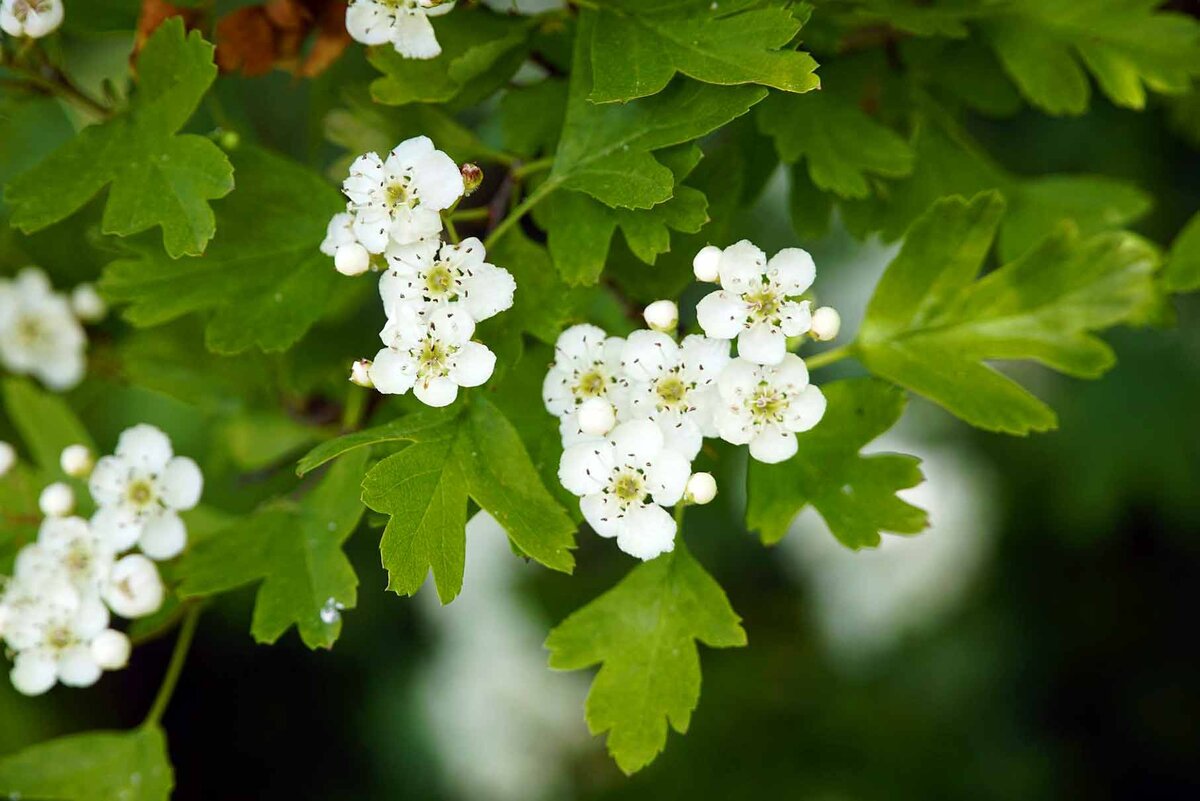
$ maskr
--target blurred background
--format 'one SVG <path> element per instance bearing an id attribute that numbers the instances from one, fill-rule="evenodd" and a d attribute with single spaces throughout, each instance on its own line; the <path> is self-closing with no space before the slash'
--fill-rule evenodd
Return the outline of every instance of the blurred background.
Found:
<path id="1" fill-rule="evenodd" d="M 933 528 L 915 539 L 886 537 L 881 549 L 857 553 L 840 548 L 816 516 L 802 515 L 781 545 L 766 550 L 741 528 L 743 500 L 727 481 L 716 504 L 689 512 L 687 540 L 743 617 L 750 648 L 702 652 L 704 690 L 688 736 L 671 735 L 664 756 L 634 778 L 623 778 L 582 722 L 588 675 L 551 673 L 541 643 L 552 624 L 614 584 L 632 565 L 627 557 L 589 533 L 581 532 L 575 577 L 557 575 L 516 561 L 488 519 L 471 522 L 465 593 L 445 609 L 429 591 L 407 600 L 385 592 L 375 528 L 364 525 L 347 546 L 361 580 L 359 607 L 345 613 L 343 635 L 332 652 L 308 652 L 290 632 L 277 647 L 256 646 L 248 635 L 253 588 L 223 596 L 202 619 L 197 642 L 165 720 L 180 799 L 448 799 L 718 799 L 756 797 L 842 801 L 914 799 L 1194 799 L 1200 797 L 1200 655 L 1195 617 L 1200 604 L 1200 302 L 1180 296 L 1174 328 L 1112 333 L 1120 364 L 1100 382 L 1072 381 L 1034 370 L 1024 378 L 1059 411 L 1060 431 L 1023 439 L 984 434 L 915 399 L 900 427 L 871 448 L 919 454 L 929 480 L 908 497 L 931 512 Z M 1020 173 L 1086 170 L 1135 181 L 1157 199 L 1136 230 L 1166 244 L 1200 204 L 1200 154 L 1173 131 L 1165 106 L 1134 115 L 1095 98 L 1086 117 L 1057 121 L 1028 111 L 1000 121 L 974 121 L 972 131 L 1008 169 Z M 85 692 L 58 689 L 45 698 L 23 699 L 0 681 L 0 754 L 61 733 L 139 723 L 165 670 L 169 639 L 137 649 L 132 665 Z M 894 246 L 852 240 L 838 224 L 821 240 L 798 241 L 788 218 L 783 179 L 776 175 L 731 229 L 767 249 L 800 243 L 817 257 L 819 298 L 842 309 L 848 338 Z M 348 63 L 304 85 L 283 74 L 221 80 L 226 107 L 252 116 L 234 121 L 248 135 L 311 164 L 332 156 L 319 128 L 340 80 L 363 65 Z M 134 389 L 102 371 L 71 399 L 102 444 L 133 419 L 170 420 L 179 452 L 202 449 L 216 401 L 200 394 L 194 407 L 155 392 Z M 105 259 L 43 241 L 44 267 L 87 279 Z M 857 369 L 841 363 L 816 377 L 824 382 Z"/>

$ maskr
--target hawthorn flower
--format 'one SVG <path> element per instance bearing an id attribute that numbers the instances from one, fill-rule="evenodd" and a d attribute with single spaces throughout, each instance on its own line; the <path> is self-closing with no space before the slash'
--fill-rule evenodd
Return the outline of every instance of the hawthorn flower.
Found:
<path id="1" fill-rule="evenodd" d="M 392 44 L 397 52 L 406 58 L 421 59 L 430 59 L 440 55 L 441 49 L 428 17 L 442 15 L 452 10 L 455 3 L 439 0 L 351 0 L 346 15 L 346 27 L 352 38 L 366 45 Z"/>
<path id="2" fill-rule="evenodd" d="M 350 167 L 350 174 L 343 184 L 343 193 L 350 199 L 350 210 L 353 215 L 352 232 L 369 253 L 382 254 L 391 241 L 404 245 L 438 237 L 442 229 L 441 211 L 448 208 L 464 194 L 463 180 L 458 167 L 450 157 L 436 148 L 428 137 L 420 136 L 403 141 L 383 159 L 371 152 L 357 158 Z"/>
<path id="3" fill-rule="evenodd" d="M 151 560 L 140 554 L 128 554 L 115 563 L 102 590 L 102 596 L 106 604 L 115 612 L 123 617 L 133 619 L 152 614 L 161 608 L 164 596 L 164 588 L 158 569 Z"/>
<path id="4" fill-rule="evenodd" d="M 565 446 L 587 437 L 580 426 L 578 416 L 579 407 L 590 398 L 602 398 L 612 403 L 620 421 L 624 405 L 623 397 L 621 355 L 626 340 L 616 337 L 610 337 L 601 329 L 593 325 L 582 324 L 569 327 L 559 335 L 555 347 L 555 361 L 544 379 L 542 395 L 545 406 L 550 413 L 560 418 L 560 429 Z"/>
<path id="5" fill-rule="evenodd" d="M 27 611 L 25 618 L 14 631 L 16 642 L 8 638 L 16 653 L 10 677 L 14 687 L 25 695 L 40 695 L 60 682 L 67 686 L 86 687 L 95 683 L 103 672 L 92 653 L 91 642 L 108 628 L 110 615 L 103 603 L 95 595 L 82 598 L 73 604 L 43 603 Z"/>
<path id="6" fill-rule="evenodd" d="M 785 358 L 787 338 L 808 332 L 811 325 L 810 302 L 794 300 L 810 287 L 815 277 L 815 267 L 811 256 L 800 248 L 786 248 L 767 261 L 765 253 L 747 240 L 743 240 L 723 250 L 716 266 L 721 289 L 709 294 L 696 305 L 698 322 L 708 336 L 717 339 L 737 339 L 739 357 L 755 363 L 770 365 L 778 364 Z M 700 261 L 711 261 L 711 253 Z"/>
<path id="7" fill-rule="evenodd" d="M 91 521 L 93 528 L 119 552 L 136 543 L 147 556 L 160 560 L 170 559 L 182 551 L 186 543 L 186 528 L 178 513 L 195 507 L 201 495 L 203 479 L 200 469 L 191 458 L 174 455 L 170 441 L 165 433 L 151 425 L 141 424 L 125 430 L 120 436 L 115 454 L 98 460 L 89 479 L 89 489 L 98 508 Z"/>
<path id="8" fill-rule="evenodd" d="M 61 25 L 64 15 L 62 0 L 0 0 L 0 29 L 14 37 L 26 36 L 32 38 L 40 38 L 54 31 Z"/>
<path id="9" fill-rule="evenodd" d="M 508 271 L 486 262 L 486 253 L 481 241 L 473 237 L 456 244 L 427 240 L 410 245 L 391 244 L 385 254 L 390 269 L 381 276 L 379 288 L 385 311 L 389 318 L 400 316 L 402 307 L 411 307 L 422 314 L 449 304 L 464 311 L 476 322 L 480 322 L 512 307 L 516 282 Z"/>
<path id="10" fill-rule="evenodd" d="M 827 403 L 820 390 L 808 382 L 808 371 L 801 357 L 788 353 L 779 364 L 772 366 L 758 365 L 741 358 L 733 360 L 720 375 L 717 384 L 721 402 L 716 413 L 716 425 L 721 438 L 735 445 L 748 444 L 751 456 L 761 462 L 774 463 L 785 461 L 796 453 L 798 446 L 795 433 L 809 430 L 822 419 Z"/>
<path id="11" fill-rule="evenodd" d="M 0 365 L 13 373 L 33 375 L 50 389 L 61 391 L 74 387 L 84 376 L 86 336 L 67 299 L 53 291 L 45 273 L 35 268 L 24 269 L 12 280 L 0 280 Z"/>
<path id="12" fill-rule="evenodd" d="M 334 215 L 327 227 L 326 235 L 320 246 L 320 252 L 335 259 L 335 269 L 344 275 L 353 276 L 366 272 L 370 267 L 371 255 L 358 240 L 354 233 L 354 215 L 348 211 Z"/>
<path id="13" fill-rule="evenodd" d="M 704 436 L 717 436 L 713 414 L 719 402 L 716 387 L 717 378 L 730 360 L 728 342 L 694 335 L 677 344 L 671 337 L 656 331 L 640 330 L 628 335 L 621 353 L 621 365 L 629 410 L 634 417 L 651 419 L 660 425 L 670 448 L 691 460 L 699 452 Z"/>
<path id="14" fill-rule="evenodd" d="M 433 312 L 423 321 L 414 309 L 402 309 L 404 313 L 389 322 L 380 335 L 386 347 L 379 351 L 368 370 L 370 379 L 378 391 L 387 394 L 403 394 L 411 389 L 418 399 L 429 406 L 442 407 L 453 403 L 457 397 L 459 388 L 480 386 L 490 378 L 495 366 L 496 357 L 486 346 L 471 339 L 475 329 L 474 320 L 466 313 L 451 307 L 443 307 Z"/>
<path id="15" fill-rule="evenodd" d="M 561 459 L 558 474 L 563 487 L 581 498 L 580 508 L 586 520 L 601 537 L 615 538 L 621 550 L 644 561 L 673 550 L 676 527 L 674 518 L 662 508 L 680 502 L 690 475 L 690 462 L 684 456 L 669 449 L 658 426 L 649 420 L 635 420 L 618 425 L 606 439 L 578 443 L 567 448 Z"/>
<path id="16" fill-rule="evenodd" d="M 81 595 L 89 595 L 97 593 L 108 579 L 115 557 L 115 551 L 105 539 L 95 532 L 86 520 L 76 516 L 58 518 L 50 517 L 45 519 L 40 526 L 36 544 L 23 549 L 18 559 L 27 562 L 42 560 L 49 562 L 47 569 L 60 571 Z"/>

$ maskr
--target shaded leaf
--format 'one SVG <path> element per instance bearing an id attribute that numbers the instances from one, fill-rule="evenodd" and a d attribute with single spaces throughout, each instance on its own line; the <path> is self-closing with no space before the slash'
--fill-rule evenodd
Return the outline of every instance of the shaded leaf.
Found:
<path id="1" fill-rule="evenodd" d="M 0 760 L 0 796 L 12 799 L 52 799 L 59 801 L 167 801 L 175 784 L 163 731 L 155 726 L 144 726 L 128 732 L 97 732 L 67 736 L 34 745 Z"/>

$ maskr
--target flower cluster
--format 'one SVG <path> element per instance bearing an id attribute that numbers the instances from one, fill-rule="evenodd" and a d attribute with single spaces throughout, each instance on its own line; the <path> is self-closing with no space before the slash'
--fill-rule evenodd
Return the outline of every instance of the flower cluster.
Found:
<path id="1" fill-rule="evenodd" d="M 0 279 L 0 366 L 13 373 L 33 375 L 50 389 L 62 391 L 76 386 L 84 375 L 87 339 L 81 322 L 97 322 L 108 312 L 103 301 L 90 284 L 82 284 L 76 287 L 70 297 L 54 292 L 48 278 L 40 269 L 30 267 L 23 270 L 13 279 Z"/>
<path id="2" fill-rule="evenodd" d="M 10 679 L 17 690 L 30 696 L 46 692 L 57 683 L 83 688 L 96 682 L 104 670 L 120 670 L 128 660 L 132 644 L 126 634 L 112 627 L 114 615 L 131 620 L 158 612 L 164 600 L 164 586 L 154 560 L 166 560 L 183 551 L 187 532 L 177 513 L 197 505 L 203 482 L 200 470 L 190 458 L 174 456 L 168 436 L 153 426 L 138 425 L 122 433 L 115 453 L 94 463 L 86 447 L 74 444 L 63 451 L 61 461 L 64 471 L 77 478 L 88 477 L 88 488 L 97 509 L 90 519 L 71 515 L 75 505 L 74 493 L 66 483 L 50 484 L 42 494 L 38 504 L 45 515 L 35 541 L 23 547 L 17 555 L 11 578 L 0 577 L 0 637 L 14 657 Z M 0 442 L 0 475 L 10 468 L 15 457 L 10 446 Z"/>
<path id="3" fill-rule="evenodd" d="M 62 24 L 64 16 L 63 0 L 0 0 L 0 29 L 11 36 L 18 37 L 40 38 L 50 34 Z"/>
<path id="4" fill-rule="evenodd" d="M 723 250 L 709 246 L 696 255 L 694 269 L 698 279 L 721 284 L 696 307 L 703 334 L 675 339 L 679 311 L 672 301 L 658 301 L 645 308 L 646 328 L 619 339 L 588 323 L 564 330 L 556 343 L 555 359 L 543 382 L 545 408 L 558 417 L 564 447 L 558 476 L 566 489 L 581 498 L 580 507 L 585 519 L 600 536 L 615 538 L 622 551 L 645 560 L 673 549 L 677 523 L 664 508 L 683 503 L 708 503 L 717 492 L 711 474 L 690 472 L 705 437 L 748 445 L 752 458 L 773 464 L 790 458 L 798 448 L 795 434 L 815 427 L 825 413 L 825 397 L 809 380 L 804 360 L 788 351 L 788 337 L 806 335 L 826 341 L 837 336 L 838 314 L 828 307 L 810 313 L 810 301 L 799 299 L 816 277 L 812 258 L 802 249 L 785 249 L 770 260 L 753 244 L 744 240 Z M 736 339 L 738 356 L 731 356 L 731 340 Z"/>
<path id="5" fill-rule="evenodd" d="M 391 44 L 400 55 L 414 59 L 433 59 L 442 52 L 429 18 L 447 13 L 455 6 L 454 0 L 350 0 L 346 15 L 346 28 L 352 38 L 366 45 Z"/>
<path id="6" fill-rule="evenodd" d="M 472 237 L 458 243 L 442 242 L 442 212 L 454 206 L 465 193 L 464 171 L 478 171 L 469 164 L 462 170 L 425 136 L 403 141 L 384 159 L 371 152 L 356 159 L 342 188 L 348 200 L 347 210 L 332 219 L 321 251 L 334 257 L 336 268 L 345 275 L 358 275 L 373 269 L 380 272 L 379 290 L 387 320 L 380 336 L 384 346 L 373 360 L 361 360 L 352 367 L 351 380 L 389 395 L 412 392 L 424 404 L 440 407 L 455 402 L 460 387 L 476 387 L 488 381 L 495 367 L 495 356 L 485 345 L 473 340 L 476 324 L 511 307 L 516 286 L 511 273 L 487 262 L 483 243 Z"/>

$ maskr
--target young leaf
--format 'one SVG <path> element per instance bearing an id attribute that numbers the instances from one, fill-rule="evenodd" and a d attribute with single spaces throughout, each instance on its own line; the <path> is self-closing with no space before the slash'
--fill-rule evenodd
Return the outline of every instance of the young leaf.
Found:
<path id="1" fill-rule="evenodd" d="M 448 425 L 414 426 L 403 437 L 416 443 L 374 465 L 363 480 L 363 502 L 372 509 L 391 515 L 380 546 L 383 562 L 390 575 L 389 589 L 412 596 L 420 587 L 431 569 L 441 602 L 448 603 L 461 591 L 465 554 L 466 505 L 469 496 L 504 527 L 513 545 L 522 553 L 552 569 L 572 573 L 575 524 L 547 490 L 514 427 L 493 404 L 478 395 Z"/>
<path id="2" fill-rule="evenodd" d="M 904 392 L 883 382 L 867 378 L 833 382 L 823 386 L 829 409 L 818 426 L 798 436 L 799 452 L 788 461 L 778 464 L 750 463 L 747 480 L 748 489 L 747 528 L 759 531 L 764 542 L 772 545 L 784 537 L 796 515 L 810 504 L 819 512 L 834 535 L 846 546 L 855 549 L 879 545 L 881 532 L 913 535 L 927 528 L 927 513 L 897 497 L 896 492 L 918 485 L 922 480 L 918 458 L 895 454 L 862 455 L 859 450 L 893 426 L 902 414 L 906 404 Z"/>
<path id="3" fill-rule="evenodd" d="M 333 466 L 312 491 L 298 502 L 274 504 L 201 542 L 188 552 L 178 570 L 183 579 L 178 591 L 181 597 L 207 596 L 260 580 L 251 630 L 257 642 L 273 643 L 295 623 L 303 642 L 310 648 L 331 648 L 341 632 L 341 620 L 335 611 L 356 606 L 358 580 L 341 547 L 357 526 L 364 510 L 355 493 L 366 464 L 367 451 L 360 450 Z"/>
<path id="4" fill-rule="evenodd" d="M 25 379 L 8 377 L 3 384 L 4 408 L 39 469 L 46 475 L 59 479 L 65 478 L 60 465 L 60 453 L 69 445 L 79 444 L 86 445 L 94 455 L 97 451 L 90 435 L 65 401 L 61 397 L 40 389 Z"/>
<path id="5" fill-rule="evenodd" d="M 205 331 L 209 350 L 232 355 L 254 346 L 266 351 L 284 350 L 294 344 L 329 307 L 331 295 L 348 289 L 319 247 L 331 216 L 345 208 L 344 199 L 318 175 L 284 158 L 253 147 L 242 147 L 233 154 L 241 183 L 238 191 L 217 206 L 222 232 L 202 258 L 172 260 L 151 249 L 136 250 L 133 256 L 113 262 L 106 268 L 101 287 L 110 300 L 130 303 L 123 316 L 137 326 L 158 325 L 195 311 L 214 311 Z"/>
<path id="6" fill-rule="evenodd" d="M 95 732 L 68 736 L 37 744 L 0 759 L 0 797 L 12 799 L 54 799 L 58 801 L 168 801 L 174 786 L 174 778 L 167 751 L 166 740 L 162 730 L 155 726 L 144 726 L 128 732 Z"/>
<path id="7" fill-rule="evenodd" d="M 989 430 L 1020 434 L 1056 427 L 1054 411 L 1015 382 L 986 365 L 985 361 L 1031 359 L 1075 377 L 1095 378 L 1115 363 L 1111 349 L 1091 332 L 1143 318 L 1157 300 L 1153 277 L 1159 260 L 1153 247 L 1129 233 L 1102 234 L 1085 240 L 1068 224 L 1017 259 L 977 280 L 1005 206 L 997 193 L 981 193 L 969 202 L 957 197 L 939 201 L 909 229 L 904 245 L 883 276 L 868 307 L 857 345 L 859 357 L 871 372 L 928 397 L 971 424 Z"/>
<path id="8" fill-rule="evenodd" d="M 619 584 L 557 625 L 546 641 L 552 669 L 575 670 L 601 664 L 588 696 L 586 714 L 591 733 L 609 732 L 606 746 L 622 771 L 630 775 L 648 764 L 665 748 L 668 722 L 680 734 L 686 733 L 700 693 L 700 668 L 697 641 L 714 648 L 745 646 L 746 635 L 722 588 L 689 553 L 682 540 L 677 540 L 674 551 L 635 567 Z"/>
<path id="9" fill-rule="evenodd" d="M 87 128 L 30 170 L 19 175 L 6 189 L 5 198 L 12 208 L 11 223 L 27 233 L 40 230 L 76 212 L 105 187 L 111 184 L 102 222 L 103 233 L 127 236 L 161 225 L 166 251 L 174 258 L 202 253 L 215 230 L 215 219 L 208 201 L 227 195 L 233 188 L 232 167 L 222 151 L 204 136 L 178 134 L 217 75 L 212 48 L 196 30 L 185 36 L 182 19 L 173 18 L 162 24 L 146 44 L 139 59 L 140 89 L 126 112 L 101 125 Z"/>
<path id="10" fill-rule="evenodd" d="M 681 73 L 702 82 L 725 85 L 760 84 L 791 92 L 808 92 L 820 86 L 813 57 L 788 47 L 806 20 L 785 8 L 765 6 L 753 0 L 723 0 L 718 4 L 705 0 L 662 0 L 650 4 L 639 0 L 604 0 L 595 13 L 596 20 L 591 36 L 594 81 L 589 100 L 598 103 L 629 100 L 654 94 L 664 89 L 675 74 Z"/>
<path id="11" fill-rule="evenodd" d="M 1173 244 L 1167 261 L 1166 280 L 1168 289 L 1174 292 L 1185 292 L 1200 288 L 1200 213 L 1196 213 L 1191 219 L 1178 236 Z"/>

